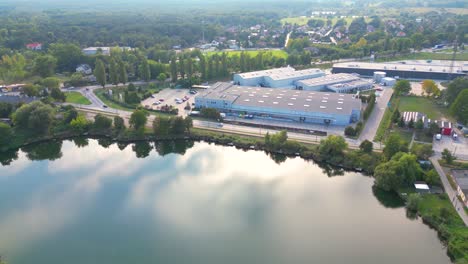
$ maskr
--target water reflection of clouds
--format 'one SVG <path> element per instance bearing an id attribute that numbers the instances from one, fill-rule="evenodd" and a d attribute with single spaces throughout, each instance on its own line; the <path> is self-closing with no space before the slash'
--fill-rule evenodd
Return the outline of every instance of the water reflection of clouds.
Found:
<path id="1" fill-rule="evenodd" d="M 18 159 L 14 161 L 11 165 L 5 166 L 1 166 L 0 164 L 0 177 L 5 176 L 17 175 L 17 174 L 25 169 L 32 164 L 31 161 L 26 158 L 26 154 L 23 152 L 19 151 L 18 155 Z"/>
<path id="2" fill-rule="evenodd" d="M 178 156 L 174 166 L 168 166 L 156 176 L 151 174 L 146 175 L 138 179 L 132 187 L 128 203 L 130 209 L 138 209 L 153 210 L 154 217 L 160 218 L 182 232 L 219 232 L 245 228 L 257 217 L 266 217 L 262 212 L 275 205 L 280 199 L 302 199 L 308 193 L 305 184 L 308 169 L 311 176 L 323 176 L 318 168 L 312 166 L 300 159 L 291 159 L 280 165 L 269 159 L 261 152 L 241 152 L 233 148 L 213 147 L 207 144 L 198 144 L 183 156 Z M 205 228 L 208 223 L 210 228 Z"/>
<path id="3" fill-rule="evenodd" d="M 130 148 L 121 151 L 115 144 L 106 150 L 98 145 L 96 140 L 92 140 L 86 148 L 77 148 L 71 141 L 64 142 L 63 149 L 63 158 L 53 161 L 48 161 L 47 168 L 50 175 L 59 175 L 63 180 L 42 188 L 38 188 L 26 198 L 25 206 L 8 212 L 3 212 L 0 218 L 0 246 L 1 250 L 15 251 L 43 236 L 49 235 L 78 220 L 82 211 L 89 206 L 93 196 L 99 189 L 106 179 L 119 178 L 132 176 L 143 165 L 149 163 L 152 159 L 136 159 Z M 19 152 L 19 158 L 12 167 L 0 167 L 4 172 L 0 175 L 16 175 L 32 164 L 23 152 Z"/>

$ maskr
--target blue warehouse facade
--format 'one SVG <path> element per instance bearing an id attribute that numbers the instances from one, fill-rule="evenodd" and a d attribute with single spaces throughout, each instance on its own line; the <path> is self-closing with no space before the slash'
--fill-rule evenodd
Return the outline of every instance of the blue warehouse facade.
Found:
<path id="1" fill-rule="evenodd" d="M 284 121 L 345 126 L 358 121 L 361 116 L 361 111 L 362 105 L 361 100 L 349 94 L 339 94 L 331 92 L 302 91 L 289 89 L 249 87 L 242 87 L 228 83 L 220 83 L 215 84 L 209 89 L 195 97 L 195 107 L 200 108 L 215 108 L 229 116 L 230 115 L 236 116 L 240 114 L 251 115 L 255 118 Z"/>

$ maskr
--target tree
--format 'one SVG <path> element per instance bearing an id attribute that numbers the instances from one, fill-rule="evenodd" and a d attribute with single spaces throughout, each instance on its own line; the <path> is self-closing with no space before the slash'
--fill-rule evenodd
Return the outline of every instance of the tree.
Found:
<path id="1" fill-rule="evenodd" d="M 63 72 L 63 71 L 74 72 L 77 65 L 81 63 L 83 59 L 83 54 L 79 46 L 74 44 L 60 43 L 56 43 L 49 46 L 49 53 L 57 59 L 57 70 Z"/>
<path id="2" fill-rule="evenodd" d="M 66 100 L 66 96 L 59 88 L 55 87 L 51 89 L 50 94 L 52 98 L 53 98 L 57 101 L 64 102 Z"/>
<path id="3" fill-rule="evenodd" d="M 419 118 L 416 123 L 415 126 L 416 129 L 421 130 L 424 128 L 424 123 L 421 118 Z"/>
<path id="4" fill-rule="evenodd" d="M 94 76 L 95 76 L 98 83 L 104 88 L 106 84 L 106 75 L 105 66 L 102 60 L 97 58 L 94 71 Z"/>
<path id="5" fill-rule="evenodd" d="M 460 122 L 464 124 L 468 124 L 468 89 L 464 89 L 466 90 L 461 91 L 453 103 L 450 108 L 450 111 L 459 121 Z"/>
<path id="6" fill-rule="evenodd" d="M 119 63 L 119 82 L 125 84 L 128 82 L 128 79 L 126 66 L 124 62 L 120 60 Z"/>
<path id="7" fill-rule="evenodd" d="M 269 135 L 269 140 L 270 144 L 268 146 L 274 149 L 278 149 L 282 148 L 287 141 L 288 135 L 287 137 L 287 133 L 284 129 L 283 131 L 278 132 L 270 136 Z"/>
<path id="8" fill-rule="evenodd" d="M 365 140 L 360 144 L 359 148 L 364 152 L 368 153 L 372 153 L 373 149 L 373 143 L 370 141 L 366 139 L 367 140 Z"/>
<path id="9" fill-rule="evenodd" d="M 54 111 L 52 107 L 41 102 L 37 101 L 32 103 L 21 106 L 13 115 L 13 121 L 15 125 L 18 129 L 31 131 L 38 134 L 45 134 L 48 132 L 53 120 L 53 113 Z"/>
<path id="10" fill-rule="evenodd" d="M 139 77 L 146 82 L 148 82 L 151 78 L 151 74 L 149 66 L 147 59 L 143 59 L 139 68 Z"/>
<path id="11" fill-rule="evenodd" d="M 374 173 L 375 181 L 375 185 L 380 188 L 386 191 L 397 191 L 400 187 L 407 186 L 413 184 L 415 180 L 421 178 L 422 171 L 417 161 L 416 156 L 412 154 L 404 153 L 400 152 L 392 157 L 389 161 L 379 164 L 376 168 Z"/>
<path id="12" fill-rule="evenodd" d="M 418 193 L 412 193 L 410 194 L 409 194 L 406 205 L 407 209 L 413 212 L 417 212 L 420 203 L 422 199 Z"/>
<path id="13" fill-rule="evenodd" d="M 208 79 L 207 78 L 206 67 L 206 61 L 205 56 L 201 55 L 199 58 L 199 66 L 201 75 L 201 79 L 204 80 Z"/>
<path id="14" fill-rule="evenodd" d="M 176 58 L 174 57 L 172 57 L 170 62 L 171 78 L 172 82 L 177 82 L 177 67 Z"/>
<path id="15" fill-rule="evenodd" d="M 321 140 L 319 148 L 319 152 L 322 158 L 331 158 L 335 156 L 342 156 L 344 151 L 347 147 L 347 144 L 344 138 L 340 136 L 334 135 L 330 135 L 325 139 Z"/>
<path id="16" fill-rule="evenodd" d="M 433 80 L 424 80 L 422 83 L 422 88 L 425 93 L 429 96 L 439 96 L 440 94 L 440 90 L 437 85 Z"/>
<path id="17" fill-rule="evenodd" d="M 28 84 L 22 87 L 22 92 L 26 95 L 30 97 L 38 96 L 39 94 L 39 87 L 36 85 Z"/>
<path id="18" fill-rule="evenodd" d="M 439 175 L 436 170 L 432 169 L 427 172 L 426 173 L 424 177 L 425 182 L 430 185 L 440 185 L 441 183 Z"/>
<path id="19" fill-rule="evenodd" d="M 115 116 L 114 119 L 114 126 L 116 130 L 121 131 L 125 129 L 125 125 L 124 120 L 123 118 L 119 116 Z"/>
<path id="20" fill-rule="evenodd" d="M 140 109 L 136 109 L 132 114 L 129 121 L 130 126 L 134 128 L 135 130 L 139 131 L 143 129 L 147 122 L 147 115 L 145 111 Z"/>
<path id="21" fill-rule="evenodd" d="M 167 78 L 166 74 L 164 73 L 160 73 L 157 78 L 158 81 L 162 83 L 165 82 L 165 81 Z"/>
<path id="22" fill-rule="evenodd" d="M 109 72 L 109 77 L 110 81 L 113 85 L 117 85 L 119 82 L 119 69 L 117 64 L 113 58 L 110 59 Z"/>
<path id="23" fill-rule="evenodd" d="M 394 87 L 394 91 L 396 95 L 400 95 L 407 94 L 411 91 L 411 85 L 409 81 L 405 80 L 398 80 L 395 85 Z"/>
<path id="24" fill-rule="evenodd" d="M 13 110 L 13 105 L 8 103 L 2 102 L 0 102 L 0 118 L 7 118 L 12 114 Z"/>
<path id="25" fill-rule="evenodd" d="M 438 124 L 434 122 L 433 122 L 429 124 L 428 131 L 427 131 L 429 135 L 433 136 L 434 135 L 440 133 L 441 130 Z"/>
<path id="26" fill-rule="evenodd" d="M 111 128 L 112 126 L 112 119 L 109 118 L 101 114 L 97 114 L 94 118 L 94 127 L 99 130 L 107 130 Z"/>
<path id="27" fill-rule="evenodd" d="M 75 131 L 79 133 L 82 133 L 88 130 L 90 123 L 83 115 L 79 115 L 79 116 L 72 120 L 70 123 L 71 128 Z"/>
<path id="28" fill-rule="evenodd" d="M 392 133 L 388 138 L 385 143 L 385 148 L 384 146 L 383 152 L 384 156 L 389 160 L 393 157 L 392 156 L 401 151 L 402 147 L 403 147 L 404 143 L 400 136 L 396 133 Z"/>
<path id="29" fill-rule="evenodd" d="M 220 120 L 222 119 L 220 113 L 217 109 L 213 108 L 202 108 L 200 112 L 200 115 L 206 118 L 212 119 L 215 120 Z"/>
<path id="30" fill-rule="evenodd" d="M 453 162 L 456 158 L 451 151 L 445 148 L 441 154 L 442 155 L 442 159 L 448 164 L 452 164 Z"/>
<path id="31" fill-rule="evenodd" d="M 183 117 L 178 116 L 176 117 L 172 117 L 171 120 L 171 133 L 176 134 L 176 135 L 183 134 L 185 131 L 186 124 L 185 123 Z"/>
<path id="32" fill-rule="evenodd" d="M 11 141 L 12 131 L 11 127 L 8 125 L 4 123 L 0 122 L 0 151 L 2 147 L 6 145 Z"/>
<path id="33" fill-rule="evenodd" d="M 356 131 L 352 126 L 348 126 L 346 127 L 344 132 L 346 136 L 354 136 L 356 135 Z"/>
<path id="34" fill-rule="evenodd" d="M 59 88 L 60 86 L 60 79 L 59 79 L 55 77 L 48 77 L 44 79 L 41 82 L 43 86 L 50 89 L 55 88 Z"/>
<path id="35" fill-rule="evenodd" d="M 412 153 L 417 156 L 418 159 L 426 160 L 430 158 L 429 157 L 433 155 L 434 151 L 432 149 L 432 145 L 428 144 L 418 144 L 414 143 L 411 149 L 411 153 Z"/>
<path id="36" fill-rule="evenodd" d="M 414 128 L 414 121 L 415 120 L 411 119 L 410 120 L 408 123 L 408 128 Z"/>
<path id="37" fill-rule="evenodd" d="M 184 122 L 185 124 L 185 128 L 188 133 L 190 133 L 190 130 L 193 126 L 193 120 L 190 116 L 186 116 L 188 117 L 185 117 Z"/>
<path id="38" fill-rule="evenodd" d="M 451 104 L 455 101 L 461 91 L 465 90 L 468 86 L 468 78 L 460 77 L 458 78 L 457 78 L 451 82 L 449 84 L 447 88 L 444 92 L 445 98 L 448 103 Z"/>
<path id="39" fill-rule="evenodd" d="M 54 57 L 50 55 L 43 55 L 36 57 L 34 61 L 34 72 L 38 74 L 42 77 L 44 78 L 52 76 L 54 74 L 56 66 L 57 66 L 57 59 Z"/>

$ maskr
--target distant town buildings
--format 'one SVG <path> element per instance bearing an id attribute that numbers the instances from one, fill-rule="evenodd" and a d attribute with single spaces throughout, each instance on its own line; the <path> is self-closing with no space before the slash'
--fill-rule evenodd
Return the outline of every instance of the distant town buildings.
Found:
<path id="1" fill-rule="evenodd" d="M 91 69 L 90 65 L 86 64 L 81 64 L 76 67 L 76 72 L 78 72 L 84 75 L 89 75 L 93 73 L 92 68 Z"/>
<path id="2" fill-rule="evenodd" d="M 88 56 L 97 55 L 95 54 L 101 53 L 102 55 L 109 56 L 112 48 L 118 48 L 123 51 L 124 50 L 133 50 L 133 48 L 129 47 L 89 47 L 82 50 L 83 53 Z"/>
<path id="3" fill-rule="evenodd" d="M 36 42 L 32 43 L 30 43 L 26 45 L 26 48 L 30 50 L 42 50 L 42 43 Z"/>

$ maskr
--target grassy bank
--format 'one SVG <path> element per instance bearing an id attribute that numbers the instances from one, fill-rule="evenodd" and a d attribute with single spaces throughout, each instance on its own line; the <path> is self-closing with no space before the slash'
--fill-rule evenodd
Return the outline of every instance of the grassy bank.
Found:
<path id="1" fill-rule="evenodd" d="M 391 124 L 391 122 L 392 116 L 395 110 L 398 109 L 399 104 L 400 100 L 400 97 L 392 97 L 390 101 L 390 107 L 387 107 L 377 130 L 376 135 L 373 141 L 376 142 L 383 140 L 386 133 Z"/>
<path id="2" fill-rule="evenodd" d="M 86 105 L 90 105 L 91 103 L 89 100 L 80 93 L 78 92 L 72 91 L 70 92 L 65 92 L 66 98 L 66 102 L 70 103 Z"/>
<path id="3" fill-rule="evenodd" d="M 417 207 L 418 214 L 420 215 L 424 222 L 438 231 L 439 236 L 447 245 L 447 254 L 457 263 L 468 263 L 468 230 L 450 202 L 449 197 L 445 194 L 438 195 L 430 194 L 422 195 Z"/>

